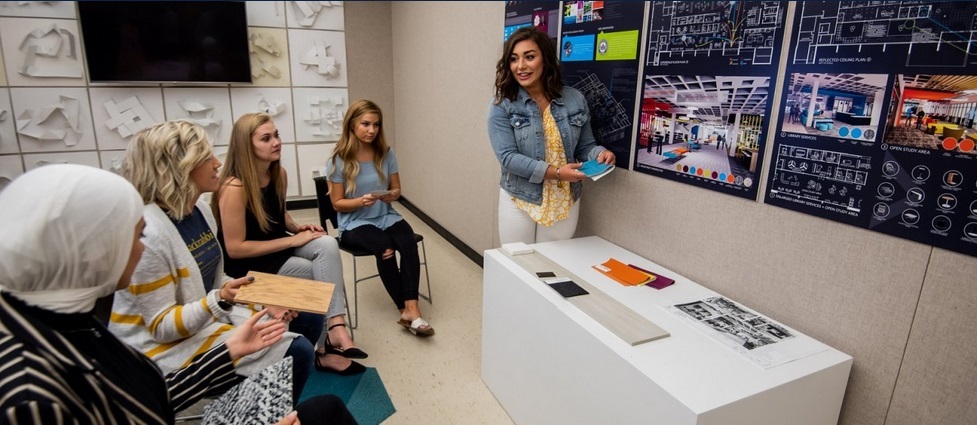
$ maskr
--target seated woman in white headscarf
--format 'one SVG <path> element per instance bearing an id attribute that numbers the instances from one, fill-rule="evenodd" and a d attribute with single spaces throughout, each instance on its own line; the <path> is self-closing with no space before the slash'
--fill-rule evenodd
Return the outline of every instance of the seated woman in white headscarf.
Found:
<path id="1" fill-rule="evenodd" d="M 223 273 L 221 249 L 215 237 L 215 220 L 207 203 L 199 198 L 202 194 L 214 191 L 218 184 L 217 170 L 222 163 L 214 156 L 204 128 L 185 120 L 161 122 L 137 133 L 130 142 L 123 166 L 123 175 L 133 184 L 145 203 L 144 218 L 146 222 L 143 240 L 147 248 L 136 268 L 128 290 L 116 292 L 108 328 L 121 339 L 155 361 L 165 373 L 183 367 L 196 356 L 225 340 L 234 326 L 244 321 L 255 312 L 250 308 L 233 304 L 236 291 L 249 278 L 231 279 Z M 311 371 L 314 353 L 311 343 L 299 334 L 286 332 L 281 342 L 241 359 L 236 364 L 237 374 L 249 376 L 288 356 L 293 358 L 293 396 L 297 400 Z M 268 309 L 273 316 L 287 321 L 298 314 L 279 309 Z"/>
<path id="2" fill-rule="evenodd" d="M 0 423 L 21 424 L 81 424 L 114 423 L 173 424 L 174 413 L 198 401 L 203 395 L 224 392 L 237 382 L 233 362 L 280 341 L 286 326 L 281 320 L 259 321 L 266 312 L 256 314 L 184 368 L 163 377 L 153 362 L 116 339 L 92 314 L 97 299 L 127 287 L 145 246 L 141 242 L 143 202 L 132 186 L 120 176 L 93 167 L 61 164 L 37 168 L 15 179 L 0 195 L 0 259 L 0 377 Z M 290 414 L 277 423 L 297 424 L 296 414 Z M 342 402 L 333 397 L 325 403 L 339 402 L 340 413 L 329 413 L 342 417 Z"/>

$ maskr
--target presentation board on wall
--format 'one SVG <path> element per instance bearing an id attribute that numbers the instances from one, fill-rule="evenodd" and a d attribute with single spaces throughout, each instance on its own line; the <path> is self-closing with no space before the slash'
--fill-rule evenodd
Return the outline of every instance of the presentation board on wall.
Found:
<path id="1" fill-rule="evenodd" d="M 563 3 L 561 38 L 558 43 L 560 59 L 564 68 L 564 83 L 580 91 L 586 98 L 590 109 L 592 129 L 597 142 L 615 154 L 618 167 L 627 168 L 631 150 L 631 140 L 638 73 L 638 56 L 645 3 L 621 1 L 571 1 Z"/>
<path id="2" fill-rule="evenodd" d="M 750 199 L 756 200 L 768 126 L 767 119 L 773 107 L 773 93 L 782 46 L 787 2 L 773 1 L 706 2 L 650 2 L 639 122 L 634 141 L 634 170 Z"/>
<path id="3" fill-rule="evenodd" d="M 792 16 L 787 16 L 788 3 L 776 1 L 600 2 L 562 1 L 559 51 L 566 84 L 584 92 L 591 110 L 591 124 L 597 141 L 613 151 L 621 168 L 634 151 L 633 170 L 748 199 L 757 199 L 765 152 L 771 155 L 765 192 L 766 203 L 977 257 L 977 60 L 977 42 L 971 40 L 973 22 L 977 21 L 977 2 L 861 2 L 797 1 Z M 506 35 L 520 13 L 525 22 L 541 12 L 520 12 L 507 6 Z M 637 48 L 642 27 L 647 35 L 643 62 L 639 65 Z M 784 71 L 779 70 L 785 41 L 789 43 Z M 792 24 L 790 41 L 784 39 L 787 22 Z M 634 100 L 641 89 L 636 125 Z M 647 22 L 641 22 L 647 4 Z"/>
<path id="4" fill-rule="evenodd" d="M 505 8 L 505 21 L 504 26 L 503 41 L 507 40 L 510 35 L 520 28 L 531 25 L 536 27 L 551 37 L 555 42 L 559 35 L 560 1 L 507 1 Z"/>
<path id="5" fill-rule="evenodd" d="M 977 46 L 972 39 L 973 22 L 977 17 L 977 2 L 814 2 L 797 2 L 782 97 L 765 203 L 972 255 L 977 256 L 977 122 L 977 57 L 972 53 Z"/>

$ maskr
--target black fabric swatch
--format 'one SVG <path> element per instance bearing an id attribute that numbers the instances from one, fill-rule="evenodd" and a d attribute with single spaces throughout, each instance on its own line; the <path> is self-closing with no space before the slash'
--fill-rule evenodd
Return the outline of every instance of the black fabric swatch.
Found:
<path id="1" fill-rule="evenodd" d="M 584 289 L 571 280 L 561 282 L 547 284 L 561 295 L 566 298 L 582 295 L 590 294 Z"/>

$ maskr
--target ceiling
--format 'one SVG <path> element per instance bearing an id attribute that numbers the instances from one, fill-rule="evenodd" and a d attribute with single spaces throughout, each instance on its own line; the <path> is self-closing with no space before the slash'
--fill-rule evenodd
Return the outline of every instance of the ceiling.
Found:
<path id="1" fill-rule="evenodd" d="M 816 81 L 821 89 L 825 89 L 861 95 L 871 98 L 880 90 L 886 86 L 887 74 L 862 74 L 842 73 L 838 74 L 822 73 L 792 73 L 788 93 L 793 94 L 802 92 L 805 87 L 813 87 Z"/>
<path id="2" fill-rule="evenodd" d="M 687 113 L 692 112 L 697 118 L 708 121 L 725 121 L 727 116 L 732 113 L 764 114 L 769 93 L 770 78 L 765 76 L 692 76 L 670 75 L 649 75 L 644 78 L 644 99 L 651 98 L 669 105 L 674 113 Z M 678 104 L 677 97 L 685 94 L 699 94 L 719 100 L 705 104 Z"/>
<path id="3" fill-rule="evenodd" d="M 969 75 L 938 75 L 916 74 L 905 74 L 901 76 L 905 87 L 910 88 L 959 93 L 968 90 L 977 90 L 977 76 Z"/>
<path id="4" fill-rule="evenodd" d="M 918 74 L 902 74 L 901 76 L 907 100 L 913 99 L 939 101 L 972 102 L 977 102 L 977 76 L 965 75 L 940 75 Z"/>

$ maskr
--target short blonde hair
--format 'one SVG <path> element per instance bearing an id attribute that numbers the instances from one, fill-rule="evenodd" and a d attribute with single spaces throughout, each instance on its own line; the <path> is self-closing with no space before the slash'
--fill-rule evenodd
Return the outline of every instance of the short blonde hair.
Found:
<path id="1" fill-rule="evenodd" d="M 180 219 L 190 214 L 194 202 L 200 194 L 190 177 L 191 171 L 214 156 L 204 129 L 188 120 L 175 120 L 156 124 L 137 133 L 130 142 L 122 169 L 123 176 L 133 184 L 145 203 L 155 203 L 165 210 L 171 218 Z"/>

